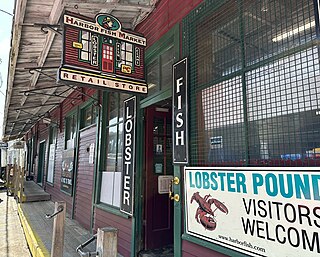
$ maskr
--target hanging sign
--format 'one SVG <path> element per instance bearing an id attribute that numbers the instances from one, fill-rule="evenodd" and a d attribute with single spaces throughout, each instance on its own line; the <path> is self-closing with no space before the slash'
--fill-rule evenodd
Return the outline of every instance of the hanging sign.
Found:
<path id="1" fill-rule="evenodd" d="M 187 68 L 188 62 L 186 58 L 173 65 L 173 101 L 172 105 L 173 121 L 173 164 L 188 164 L 188 117 L 187 107 L 188 109 L 187 100 Z"/>
<path id="2" fill-rule="evenodd" d="M 120 21 L 115 17 L 108 14 L 100 13 L 93 19 L 75 13 L 65 12 L 63 17 L 64 27 L 64 34 L 63 57 L 61 67 L 59 68 L 58 81 L 65 81 L 77 85 L 124 91 L 128 93 L 147 94 L 147 85 L 145 80 L 144 53 L 146 45 L 146 38 L 128 31 L 123 30 Z"/>
<path id="3" fill-rule="evenodd" d="M 123 165 L 121 193 L 121 197 L 120 210 L 125 213 L 131 216 L 133 215 L 134 191 L 134 182 L 135 160 L 135 142 L 136 134 L 135 136 L 136 120 L 136 97 L 132 97 L 124 101 L 123 128 Z"/>
<path id="4" fill-rule="evenodd" d="M 185 167 L 185 195 L 186 229 L 187 233 L 245 254 L 249 256 L 261 256 L 265 257 L 284 256 L 296 257 L 305 256 L 318 256 L 320 252 L 320 173 L 318 168 L 283 168 L 250 168 L 246 167 L 232 168 Z"/>

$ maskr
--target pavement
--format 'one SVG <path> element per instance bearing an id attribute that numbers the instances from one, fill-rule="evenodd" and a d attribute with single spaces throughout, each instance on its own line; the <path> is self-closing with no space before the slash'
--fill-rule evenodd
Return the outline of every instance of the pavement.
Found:
<path id="1" fill-rule="evenodd" d="M 6 191 L 0 190 L 0 199 L 2 200 L 0 204 L 0 257 L 30 257 L 31 255 L 29 250 L 27 244 L 23 229 L 21 225 L 20 220 L 18 214 L 18 208 L 15 198 L 7 196 Z"/>
<path id="2" fill-rule="evenodd" d="M 46 257 L 50 256 L 52 244 L 53 224 L 53 219 L 47 219 L 45 214 L 52 214 L 54 211 L 54 203 L 51 201 L 40 201 L 38 202 L 26 202 L 18 205 L 18 211 L 26 236 L 29 247 L 33 257 Z M 85 230 L 76 220 L 71 219 L 67 213 L 65 223 L 64 247 L 63 257 L 79 257 L 80 255 L 76 252 L 76 248 L 92 237 L 89 231 Z M 95 252 L 96 240 L 82 249 L 87 252 Z"/>

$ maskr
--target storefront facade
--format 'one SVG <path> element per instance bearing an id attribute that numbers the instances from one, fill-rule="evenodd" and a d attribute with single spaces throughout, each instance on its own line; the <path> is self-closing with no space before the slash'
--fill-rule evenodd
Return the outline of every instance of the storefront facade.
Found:
<path id="1" fill-rule="evenodd" d="M 127 56 L 128 60 L 118 72 L 126 72 L 135 62 L 139 84 L 144 70 L 148 93 L 89 87 L 83 84 L 82 95 L 75 91 L 51 113 L 51 126 L 36 124 L 27 135 L 29 174 L 51 194 L 52 200 L 63 200 L 67 202 L 67 211 L 86 228 L 94 232 L 100 227 L 111 226 L 118 229 L 118 252 L 124 256 L 137 256 L 147 251 L 172 246 L 175 256 L 275 256 L 275 249 L 278 256 L 317 256 L 320 252 L 320 239 L 317 231 L 320 226 L 320 176 L 318 169 L 320 164 L 319 107 L 319 5 L 318 1 L 209 1 L 174 1 L 160 0 L 151 14 L 134 29 L 146 39 L 146 49 L 133 51 L 131 46 L 119 46 L 119 56 Z M 103 56 L 97 57 L 95 50 L 76 45 L 63 61 L 75 68 L 81 61 L 109 73 L 112 67 L 106 63 L 116 61 L 107 51 L 118 44 L 92 34 L 79 33 L 68 27 L 70 41 L 83 40 L 82 45 L 100 39 L 105 45 Z M 185 77 L 173 70 L 180 61 L 185 62 Z M 134 113 L 126 104 L 134 95 Z M 187 135 L 183 139 L 181 130 Z M 185 89 L 185 95 L 178 93 Z"/>

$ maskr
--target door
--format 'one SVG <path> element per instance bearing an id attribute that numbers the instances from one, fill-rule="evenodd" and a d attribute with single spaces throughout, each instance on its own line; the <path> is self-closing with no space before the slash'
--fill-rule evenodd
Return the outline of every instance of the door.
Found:
<path id="1" fill-rule="evenodd" d="M 172 123 L 171 112 L 169 109 L 153 107 L 149 107 L 146 111 L 146 122 L 145 131 L 146 141 L 145 148 L 145 165 L 146 169 L 145 184 L 145 204 L 144 208 L 145 240 L 145 249 L 153 249 L 162 247 L 173 243 L 173 203 L 169 198 L 168 194 L 159 194 L 158 189 L 158 177 L 164 175 L 173 175 L 172 154 Z"/>
<path id="2" fill-rule="evenodd" d="M 38 166 L 37 179 L 37 183 L 41 185 L 42 185 L 44 170 L 45 151 L 45 142 L 40 142 L 39 147 L 39 153 Z"/>
<path id="3" fill-rule="evenodd" d="M 102 71 L 109 72 L 113 72 L 113 58 L 114 60 L 113 53 L 113 46 L 111 46 L 107 44 L 102 44 Z"/>

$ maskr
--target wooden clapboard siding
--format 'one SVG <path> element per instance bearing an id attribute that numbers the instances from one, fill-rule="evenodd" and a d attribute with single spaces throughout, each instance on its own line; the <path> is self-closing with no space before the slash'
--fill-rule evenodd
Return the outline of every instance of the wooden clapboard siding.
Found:
<path id="1" fill-rule="evenodd" d="M 76 184 L 75 203 L 74 218 L 86 229 L 90 230 L 91 226 L 91 208 L 92 204 L 93 184 L 94 164 L 89 164 L 89 153 L 87 149 L 93 142 L 95 145 L 96 129 L 96 125 L 83 130 L 80 133 L 80 138 L 78 151 L 79 153 L 77 173 Z"/>
<path id="2" fill-rule="evenodd" d="M 147 39 L 147 47 L 149 47 L 153 44 L 158 40 L 176 24 L 182 21 L 183 18 L 200 3 L 203 1 L 201 0 L 177 0 L 173 1 L 167 0 L 163 0 L 159 2 L 156 8 L 147 19 L 136 27 L 136 31 L 143 34 Z"/>
<path id="3" fill-rule="evenodd" d="M 209 249 L 187 241 L 183 240 L 182 243 L 182 257 L 199 257 L 197 256 L 206 257 L 227 257 L 227 255 L 222 254 Z"/>
<path id="4" fill-rule="evenodd" d="M 94 229 L 97 230 L 97 228 L 101 228 L 110 226 L 118 229 L 118 252 L 125 257 L 129 257 L 131 252 L 131 236 L 132 232 L 131 227 L 132 226 L 131 219 L 122 218 L 122 217 L 109 213 L 100 209 L 96 208 L 95 210 L 94 219 Z"/>
<path id="5" fill-rule="evenodd" d="M 54 178 L 54 183 L 55 184 L 51 185 L 47 183 L 46 186 L 46 191 L 51 194 L 51 197 L 52 201 L 65 201 L 67 205 L 67 213 L 71 214 L 72 208 L 72 197 L 62 192 L 60 189 L 61 169 L 62 157 L 64 149 L 64 131 L 58 133 L 57 137 L 56 152 L 55 157 Z"/>

